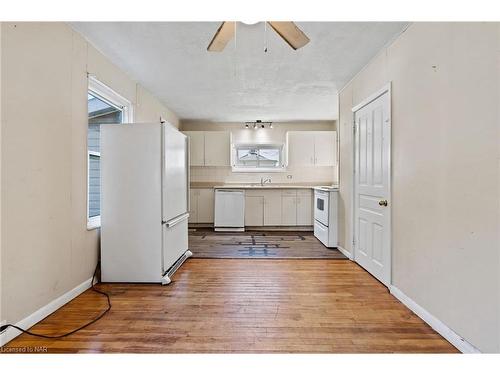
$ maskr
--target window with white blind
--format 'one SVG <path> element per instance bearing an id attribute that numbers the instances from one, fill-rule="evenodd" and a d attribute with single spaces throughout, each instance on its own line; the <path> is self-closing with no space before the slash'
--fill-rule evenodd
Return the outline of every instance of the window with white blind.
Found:
<path id="1" fill-rule="evenodd" d="M 100 124 L 112 124 L 130 122 L 131 106 L 130 102 L 117 94 L 108 87 L 90 76 L 89 78 L 88 103 L 88 125 L 87 142 L 88 164 L 87 224 L 87 228 L 91 229 L 100 227 L 101 186 L 100 165 Z"/>
<path id="2" fill-rule="evenodd" d="M 257 144 L 253 144 L 249 145 L 235 145 L 233 155 L 233 171 L 245 171 L 249 172 L 254 171 L 258 172 L 265 171 L 279 171 L 284 168 L 283 155 L 283 145 Z"/>

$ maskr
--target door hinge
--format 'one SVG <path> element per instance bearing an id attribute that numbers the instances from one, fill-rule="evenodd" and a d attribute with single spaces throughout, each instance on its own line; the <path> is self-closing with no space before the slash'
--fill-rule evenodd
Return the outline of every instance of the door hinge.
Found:
<path id="1" fill-rule="evenodd" d="M 353 120 L 353 132 L 356 132 L 356 122 L 357 121 Z"/>

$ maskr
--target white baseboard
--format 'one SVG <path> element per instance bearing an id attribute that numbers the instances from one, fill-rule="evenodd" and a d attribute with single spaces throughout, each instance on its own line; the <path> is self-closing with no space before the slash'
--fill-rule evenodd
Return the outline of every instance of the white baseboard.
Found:
<path id="1" fill-rule="evenodd" d="M 348 259 L 353 260 L 353 257 L 351 252 L 340 246 L 337 246 L 337 249 L 344 255 L 348 258 Z"/>
<path id="2" fill-rule="evenodd" d="M 22 320 L 14 324 L 21 328 L 28 329 L 79 295 L 89 288 L 92 278 L 90 278 L 83 282 L 71 290 L 59 297 L 49 303 Z M 9 326 L 4 333 L 0 334 L 0 347 L 4 345 L 22 333 L 23 332 Z"/>
<path id="3" fill-rule="evenodd" d="M 463 353 L 480 353 L 479 350 L 460 336 L 445 324 L 403 293 L 400 289 L 392 285 L 389 287 L 390 293 L 394 296 L 418 316 L 428 324 L 438 333 Z"/>

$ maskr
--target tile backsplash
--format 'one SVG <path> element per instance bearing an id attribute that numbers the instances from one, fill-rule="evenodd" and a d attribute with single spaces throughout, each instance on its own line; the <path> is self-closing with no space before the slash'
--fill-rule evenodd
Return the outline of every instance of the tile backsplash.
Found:
<path id="1" fill-rule="evenodd" d="M 191 182 L 207 182 L 230 183 L 256 183 L 260 182 L 261 178 L 271 178 L 272 183 L 300 183 L 311 182 L 338 183 L 336 175 L 337 167 L 300 167 L 290 168 L 286 171 L 282 172 L 262 173 L 236 172 L 232 172 L 231 167 L 191 167 L 190 172 Z"/>

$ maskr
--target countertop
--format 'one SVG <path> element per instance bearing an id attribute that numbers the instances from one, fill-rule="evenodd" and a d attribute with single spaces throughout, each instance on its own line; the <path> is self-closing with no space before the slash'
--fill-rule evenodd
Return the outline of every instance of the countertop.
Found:
<path id="1" fill-rule="evenodd" d="M 226 183 L 226 184 L 218 182 L 192 182 L 190 185 L 191 188 L 203 188 L 226 189 L 312 189 L 319 186 L 324 187 L 331 190 L 338 189 L 338 185 L 333 185 L 330 183 L 321 182 L 315 183 L 279 183 L 273 184 L 273 183 L 262 185 L 259 183 Z"/>

